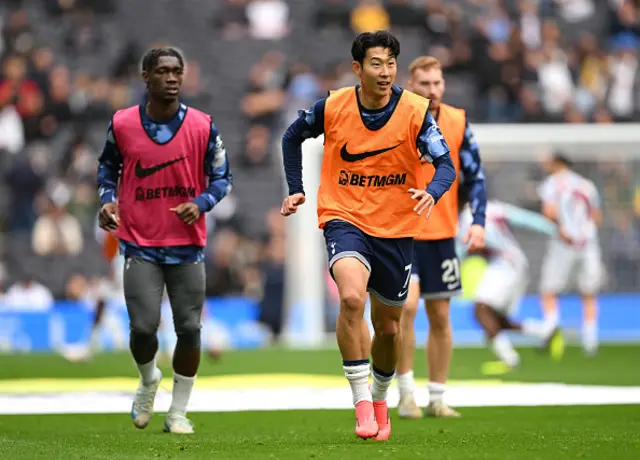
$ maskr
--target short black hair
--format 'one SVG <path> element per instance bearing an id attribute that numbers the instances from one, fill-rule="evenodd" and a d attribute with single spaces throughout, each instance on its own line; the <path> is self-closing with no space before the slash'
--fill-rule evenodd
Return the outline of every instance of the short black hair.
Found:
<path id="1" fill-rule="evenodd" d="M 356 37 L 352 44 L 351 53 L 353 60 L 362 64 L 366 55 L 367 50 L 371 48 L 380 47 L 390 50 L 391 54 L 396 59 L 400 53 L 400 45 L 398 39 L 389 32 L 384 30 L 380 30 L 375 32 L 366 32 L 361 34 Z"/>
<path id="2" fill-rule="evenodd" d="M 573 164 L 571 160 L 564 152 L 560 151 L 555 151 L 552 156 L 552 160 L 557 163 L 558 163 L 566 167 L 571 168 Z"/>
<path id="3" fill-rule="evenodd" d="M 184 69 L 184 60 L 183 56 L 180 51 L 175 48 L 171 47 L 163 47 L 161 48 L 154 48 L 149 50 L 144 56 L 142 62 L 142 70 L 145 72 L 151 72 L 157 65 L 160 57 L 167 56 L 171 56 L 177 58 L 180 64 Z"/>

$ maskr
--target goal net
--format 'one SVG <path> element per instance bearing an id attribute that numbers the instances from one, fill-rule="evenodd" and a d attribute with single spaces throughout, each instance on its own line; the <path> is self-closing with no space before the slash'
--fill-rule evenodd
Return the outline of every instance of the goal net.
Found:
<path id="1" fill-rule="evenodd" d="M 545 155 L 557 150 L 566 154 L 574 163 L 576 171 L 590 179 L 596 184 L 603 200 L 603 225 L 599 233 L 607 276 L 605 290 L 619 292 L 638 291 L 640 251 L 640 236 L 637 225 L 640 219 L 640 124 L 616 124 L 612 125 L 474 125 L 472 129 L 479 144 L 486 175 L 488 198 L 500 200 L 533 210 L 539 210 L 539 201 L 536 190 L 544 175 L 539 162 Z M 303 172 L 307 201 L 295 216 L 288 219 L 287 292 L 290 324 L 295 324 L 296 333 L 288 337 L 298 345 L 316 345 L 323 342 L 327 332 L 332 325 L 331 306 L 335 301 L 335 292 L 327 273 L 327 261 L 322 233 L 317 227 L 316 197 L 322 160 L 323 143 L 321 138 L 308 141 L 303 145 Z M 529 258 L 531 268 L 529 290 L 534 293 L 538 285 L 541 261 L 546 249 L 546 239 L 542 236 L 516 231 L 516 236 Z"/>

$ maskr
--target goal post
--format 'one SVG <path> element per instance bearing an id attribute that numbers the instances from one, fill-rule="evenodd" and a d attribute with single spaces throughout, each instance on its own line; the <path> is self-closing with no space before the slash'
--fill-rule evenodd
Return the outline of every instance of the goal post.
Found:
<path id="1" fill-rule="evenodd" d="M 615 269 L 616 262 L 606 235 L 615 230 L 617 218 L 624 219 L 625 215 L 640 214 L 640 124 L 583 125 L 561 124 L 476 124 L 471 127 L 479 146 L 487 178 L 488 197 L 535 209 L 539 205 L 535 188 L 544 175 L 540 167 L 540 161 L 544 155 L 559 149 L 575 162 L 577 171 L 595 182 L 603 198 L 606 222 L 602 230 L 601 241 L 606 268 Z M 323 138 L 319 137 L 303 143 L 303 177 L 307 200 L 299 209 L 297 214 L 287 219 L 286 295 L 287 303 L 286 341 L 295 346 L 317 346 L 323 343 L 326 336 L 325 311 L 326 273 L 327 261 L 322 234 L 317 225 L 317 195 L 323 151 Z M 533 292 L 537 284 L 541 259 L 545 251 L 546 238 L 528 235 L 519 239 L 533 267 L 528 290 Z M 638 290 L 632 286 L 622 285 L 610 275 L 606 289 L 612 291 Z"/>

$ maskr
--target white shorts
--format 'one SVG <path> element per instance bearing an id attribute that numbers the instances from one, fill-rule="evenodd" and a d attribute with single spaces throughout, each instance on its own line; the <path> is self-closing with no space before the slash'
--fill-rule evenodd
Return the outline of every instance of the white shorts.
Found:
<path id="1" fill-rule="evenodd" d="M 485 304 L 506 316 L 515 314 L 519 306 L 522 297 L 526 289 L 527 283 L 526 267 L 517 268 L 512 264 L 502 259 L 497 259 L 490 261 L 474 296 L 475 302 Z"/>
<path id="2" fill-rule="evenodd" d="M 602 285 L 604 277 L 604 272 L 601 257 L 601 250 L 596 242 L 581 249 L 572 247 L 558 240 L 551 240 L 548 246 L 547 252 L 543 261 L 540 282 L 540 292 L 545 293 L 551 293 L 558 294 L 566 289 L 575 270 L 577 277 L 577 289 L 582 294 L 594 294 L 598 292 Z"/>

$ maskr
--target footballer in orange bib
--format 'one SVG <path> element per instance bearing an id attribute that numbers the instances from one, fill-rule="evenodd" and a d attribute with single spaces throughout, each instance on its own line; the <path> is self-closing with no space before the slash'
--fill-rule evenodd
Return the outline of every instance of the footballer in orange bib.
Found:
<path id="1" fill-rule="evenodd" d="M 455 170 L 449 155 L 449 148 L 428 109 L 429 100 L 394 86 L 399 45 L 396 38 L 384 31 L 360 34 L 352 45 L 353 70 L 360 80 L 360 85 L 340 89 L 315 103 L 310 110 L 302 111 L 283 137 L 283 155 L 289 193 L 282 206 L 282 215 L 291 215 L 305 201 L 301 170 L 301 146 L 305 139 L 324 134 L 324 153 L 318 197 L 318 219 L 326 240 L 329 268 L 339 290 L 340 308 L 336 326 L 336 333 L 346 377 L 351 387 L 356 414 L 356 434 L 362 438 L 388 439 L 391 429 L 386 401 L 387 390 L 393 378 L 399 351 L 399 324 L 403 305 L 407 297 L 412 265 L 413 239 L 419 232 L 415 219 L 427 220 L 432 208 L 449 189 L 455 178 Z M 367 291 L 371 294 L 371 312 L 375 335 L 372 344 L 364 318 Z M 435 172 L 429 186 L 425 187 L 423 162 L 434 164 Z M 370 389 L 367 381 L 371 372 L 374 378 Z"/>
<path id="2" fill-rule="evenodd" d="M 427 350 L 430 401 L 426 411 L 433 416 L 455 417 L 460 415 L 444 403 L 442 398 L 449 369 L 452 350 L 452 335 L 449 315 L 450 299 L 461 293 L 460 269 L 455 240 L 458 228 L 458 190 L 460 181 L 469 192 L 469 201 L 473 215 L 473 222 L 464 238 L 470 253 L 484 248 L 484 232 L 486 201 L 485 182 L 477 144 L 474 139 L 464 110 L 441 103 L 445 85 L 440 63 L 434 57 L 419 57 L 409 67 L 410 76 L 407 89 L 430 99 L 430 111 L 435 117 L 450 150 L 450 156 L 458 174 L 458 179 L 434 209 L 428 221 L 415 220 L 419 231 L 414 241 L 414 253 L 412 261 L 412 280 L 409 287 L 409 294 L 401 322 L 403 333 L 403 344 L 398 366 L 398 385 L 400 392 L 399 412 L 402 418 L 422 418 L 422 410 L 416 405 L 414 395 L 413 362 L 415 346 L 414 322 L 420 296 L 424 297 L 429 321 L 429 332 Z M 427 183 L 433 180 L 434 174 L 432 168 L 424 177 Z"/>

